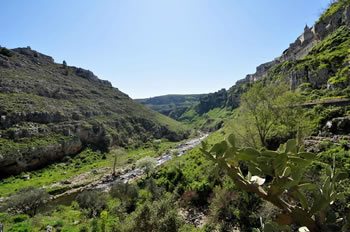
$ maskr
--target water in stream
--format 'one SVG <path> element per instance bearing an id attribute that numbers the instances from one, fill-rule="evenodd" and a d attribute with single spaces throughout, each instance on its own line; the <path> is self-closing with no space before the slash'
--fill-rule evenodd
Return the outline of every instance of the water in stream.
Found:
<path id="1" fill-rule="evenodd" d="M 108 191 L 113 184 L 118 181 L 122 181 L 125 183 L 131 181 L 144 175 L 145 171 L 139 168 L 135 168 L 127 172 L 115 177 L 109 176 L 103 180 L 101 180 L 96 183 L 91 184 L 83 189 L 84 190 L 91 189 L 96 189 L 102 191 Z M 163 154 L 157 158 L 157 167 L 165 163 L 173 158 L 172 154 L 176 153 L 177 156 L 181 156 L 187 152 L 200 144 L 208 135 L 207 133 L 201 133 L 200 136 L 189 140 L 179 145 L 174 149 L 168 151 Z M 49 211 L 53 209 L 59 205 L 70 205 L 75 199 L 77 194 L 83 190 L 71 191 L 53 197 L 52 200 L 45 205 L 45 209 L 39 211 Z"/>

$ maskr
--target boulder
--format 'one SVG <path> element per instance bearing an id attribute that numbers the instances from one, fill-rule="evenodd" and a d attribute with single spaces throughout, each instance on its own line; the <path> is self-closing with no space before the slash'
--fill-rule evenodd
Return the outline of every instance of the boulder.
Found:
<path id="1" fill-rule="evenodd" d="M 86 70 L 81 68 L 77 68 L 75 72 L 77 76 L 79 76 L 86 79 L 90 81 L 96 82 L 106 86 L 112 87 L 111 83 L 109 81 L 105 80 L 100 80 L 94 73 L 89 70 Z"/>
<path id="2" fill-rule="evenodd" d="M 323 131 L 326 132 L 333 134 L 340 135 L 349 135 L 350 133 L 350 116 L 346 116 L 348 117 L 342 117 L 334 118 L 326 123 L 327 124 L 323 127 Z"/>

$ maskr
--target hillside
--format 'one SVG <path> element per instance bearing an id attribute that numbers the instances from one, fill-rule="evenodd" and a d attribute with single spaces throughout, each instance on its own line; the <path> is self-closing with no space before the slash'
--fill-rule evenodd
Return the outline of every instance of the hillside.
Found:
<path id="1" fill-rule="evenodd" d="M 223 120 L 228 118 L 230 114 L 230 109 L 226 108 L 227 96 L 227 92 L 224 88 L 218 91 L 213 93 L 194 95 L 171 95 L 159 96 L 147 99 L 135 99 L 140 103 L 150 108 L 174 119 L 187 124 L 189 126 L 205 131 L 210 131 L 219 129 L 223 124 Z"/>
<path id="2" fill-rule="evenodd" d="M 91 71 L 55 63 L 52 58 L 28 48 L 7 49 L 0 47 L 0 231 L 54 231 L 182 232 L 234 231 L 273 232 L 285 231 L 314 232 L 350 231 L 350 0 L 333 1 L 312 27 L 306 26 L 303 33 L 278 57 L 257 67 L 255 73 L 248 75 L 229 89 L 201 95 L 168 95 L 145 99 L 133 100 L 106 81 L 98 79 Z M 14 175 L 22 170 L 27 172 Z"/>
<path id="3" fill-rule="evenodd" d="M 343 97 L 349 95 L 349 91 L 350 75 L 349 71 L 350 61 L 349 51 L 350 43 L 350 9 L 348 0 L 341 0 L 335 2 L 322 14 L 317 22 L 311 27 L 305 26 L 304 31 L 281 55 L 273 60 L 258 66 L 254 74 L 248 74 L 244 79 L 237 81 L 235 85 L 228 90 L 228 95 L 227 106 L 236 108 L 239 104 L 239 99 L 242 93 L 246 92 L 251 84 L 258 81 L 270 82 L 274 82 L 282 80 L 289 81 L 291 90 L 299 88 L 313 100 L 325 97 Z"/>
<path id="4" fill-rule="evenodd" d="M 185 131 L 181 124 L 149 109 L 135 102 L 125 94 L 115 88 L 107 81 L 100 80 L 90 71 L 79 68 L 67 66 L 65 62 L 61 64 L 54 63 L 52 58 L 28 48 L 0 49 L 0 175 L 14 174 L 22 171 L 40 167 L 69 155 L 77 154 L 85 147 L 95 147 L 103 151 L 114 145 L 121 146 L 136 145 L 154 138 L 166 138 L 170 140 L 182 140 L 186 135 Z"/>
<path id="5" fill-rule="evenodd" d="M 196 105 L 189 109 L 189 113 L 184 112 L 183 114 L 193 114 L 194 108 L 196 116 L 206 113 L 215 108 L 220 108 L 224 107 L 229 110 L 239 107 L 240 96 L 249 89 L 252 84 L 258 81 L 271 82 L 278 82 L 282 80 L 289 82 L 291 89 L 300 89 L 305 95 L 309 95 L 311 101 L 327 97 L 349 97 L 350 91 L 348 87 L 350 82 L 349 76 L 350 56 L 349 58 L 350 36 L 350 9 L 348 0 L 341 0 L 334 3 L 322 14 L 317 22 L 311 27 L 305 26 L 304 31 L 280 56 L 271 61 L 258 65 L 255 73 L 246 75 L 246 77 L 238 81 L 226 91 L 222 90 L 202 97 Z"/>
<path id="6" fill-rule="evenodd" d="M 159 96 L 143 99 L 134 99 L 138 102 L 150 108 L 174 119 L 179 119 L 184 112 L 193 106 L 198 104 L 201 98 L 205 96 L 205 94 L 182 95 L 177 95 L 173 94 L 175 95 L 169 95 Z"/>
<path id="7" fill-rule="evenodd" d="M 322 14 L 317 22 L 311 27 L 305 26 L 303 33 L 278 57 L 273 60 L 257 66 L 255 73 L 249 74 L 243 79 L 239 80 L 230 88 L 226 92 L 224 89 L 212 94 L 205 95 L 199 99 L 198 103 L 186 111 L 178 118 L 179 120 L 188 119 L 186 115 L 190 115 L 190 121 L 194 118 L 203 115 L 216 108 L 220 109 L 224 108 L 230 110 L 238 107 L 240 102 L 240 96 L 249 90 L 254 82 L 274 83 L 284 81 L 288 82 L 291 89 L 299 89 L 308 100 L 320 100 L 326 98 L 342 98 L 350 96 L 350 55 L 350 9 L 348 0 L 341 0 L 334 3 Z"/>

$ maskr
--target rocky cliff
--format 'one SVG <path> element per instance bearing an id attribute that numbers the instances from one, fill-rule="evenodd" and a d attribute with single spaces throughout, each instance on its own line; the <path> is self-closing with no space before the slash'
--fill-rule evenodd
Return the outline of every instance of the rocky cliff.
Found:
<path id="1" fill-rule="evenodd" d="M 153 138 L 167 138 L 171 140 L 180 140 L 186 136 L 182 126 L 178 123 L 135 102 L 108 82 L 97 78 L 91 71 L 80 68 L 67 66 L 65 62 L 61 64 L 54 63 L 53 58 L 28 48 L 7 49 L 0 46 L 0 176 L 14 174 L 24 170 L 37 168 L 58 160 L 68 155 L 74 155 L 87 146 L 95 147 L 101 150 L 106 150 L 113 145 L 124 146 L 131 144 L 138 144 Z"/>
<path id="2" fill-rule="evenodd" d="M 236 107 L 239 103 L 239 96 L 253 83 L 260 80 L 269 81 L 279 79 L 284 79 L 289 81 L 292 89 L 298 88 L 302 84 L 306 84 L 315 89 L 326 88 L 330 89 L 335 88 L 346 88 L 349 83 L 349 73 L 350 59 L 349 55 L 350 39 L 350 0 L 340 0 L 335 2 L 323 13 L 318 21 L 311 27 L 305 26 L 304 31 L 280 56 L 271 61 L 258 66 L 255 73 L 247 75 L 244 79 L 237 81 L 235 85 L 230 88 L 227 106 Z"/>

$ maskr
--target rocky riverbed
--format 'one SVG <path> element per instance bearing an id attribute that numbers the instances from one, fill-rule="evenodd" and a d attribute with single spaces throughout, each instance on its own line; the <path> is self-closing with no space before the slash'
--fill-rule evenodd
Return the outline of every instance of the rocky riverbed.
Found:
<path id="1" fill-rule="evenodd" d="M 62 198 L 65 198 L 88 189 L 97 189 L 103 191 L 108 191 L 114 182 L 119 181 L 128 182 L 136 179 L 144 175 L 145 171 L 143 169 L 137 168 L 131 165 L 118 171 L 116 175 L 112 175 L 110 168 L 97 169 L 93 170 L 88 173 L 84 173 L 65 181 L 58 183 L 53 184 L 53 185 L 49 187 L 58 187 L 62 189 L 67 189 L 62 193 L 53 194 L 51 197 L 52 200 L 56 201 Z M 200 135 L 192 139 L 190 139 L 182 143 L 175 148 L 167 151 L 157 158 L 157 167 L 165 163 L 170 160 L 175 156 L 181 156 L 201 143 L 208 135 L 207 133 L 200 133 Z M 91 178 L 92 175 L 95 178 Z"/>

